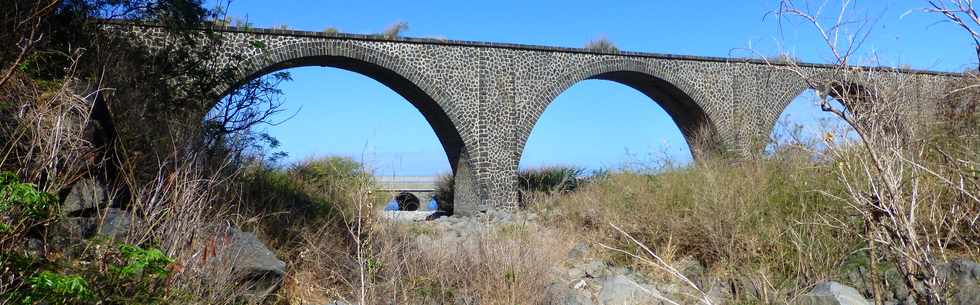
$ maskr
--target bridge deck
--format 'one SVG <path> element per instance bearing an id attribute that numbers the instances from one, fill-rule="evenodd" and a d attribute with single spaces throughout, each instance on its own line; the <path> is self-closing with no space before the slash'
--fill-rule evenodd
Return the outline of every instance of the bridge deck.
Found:
<path id="1" fill-rule="evenodd" d="M 683 55 L 649 52 L 627 51 L 610 51 L 581 48 L 550 46 L 526 44 L 493 42 L 431 38 L 399 37 L 388 38 L 377 34 L 373 35 L 344 33 L 332 33 L 283 29 L 277 29 L 208 25 L 200 29 L 223 32 L 250 33 L 272 35 L 345 39 L 373 41 L 384 41 L 426 44 L 514 49 L 521 50 L 558 52 L 600 54 L 652 58 L 689 60 L 715 62 L 731 62 L 780 66 L 789 66 L 790 64 L 754 58 Z M 959 75 L 963 73 L 899 68 L 897 72 L 918 74 L 941 75 Z M 162 27 L 161 25 L 119 20 L 99 20 L 100 23 L 110 24 L 135 25 L 146 27 Z M 833 65 L 816 63 L 797 62 L 791 65 L 805 67 L 830 68 L 837 68 Z M 862 68 L 874 70 L 883 70 L 896 71 L 895 67 L 879 66 L 862 66 L 854 65 L 853 68 Z"/>
<path id="2" fill-rule="evenodd" d="M 431 192 L 435 191 L 438 177 L 428 176 L 382 176 L 378 177 L 374 177 L 379 186 L 379 191 L 418 192 Z"/>

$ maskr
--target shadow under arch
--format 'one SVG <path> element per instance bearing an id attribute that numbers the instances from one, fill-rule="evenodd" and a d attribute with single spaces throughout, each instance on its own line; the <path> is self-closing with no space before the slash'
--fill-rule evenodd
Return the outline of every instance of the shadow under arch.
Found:
<path id="1" fill-rule="evenodd" d="M 316 66 L 337 68 L 361 74 L 381 83 L 401 96 L 415 107 L 423 116 L 432 128 L 444 149 L 454 174 L 460 170 L 460 166 L 470 167 L 465 162 L 470 162 L 465 156 L 465 144 L 456 120 L 447 104 L 448 97 L 430 81 L 422 77 L 420 73 L 411 70 L 410 66 L 399 59 L 375 50 L 346 43 L 301 43 L 289 45 L 263 52 L 236 64 L 227 77 L 227 87 L 216 88 L 219 99 L 227 95 L 231 90 L 259 77 L 284 69 Z"/>
<path id="2" fill-rule="evenodd" d="M 563 75 L 555 84 L 541 91 L 538 96 L 540 103 L 535 105 L 527 124 L 528 128 L 519 136 L 517 153 L 522 155 L 531 132 L 546 108 L 562 93 L 574 85 L 585 80 L 606 80 L 625 85 L 642 93 L 650 98 L 665 110 L 680 130 L 688 145 L 693 158 L 697 160 L 721 151 L 721 139 L 715 124 L 702 106 L 707 100 L 701 92 L 677 75 L 638 61 L 630 60 L 607 60 L 596 62 Z M 518 154 L 517 161 L 521 159 Z"/>

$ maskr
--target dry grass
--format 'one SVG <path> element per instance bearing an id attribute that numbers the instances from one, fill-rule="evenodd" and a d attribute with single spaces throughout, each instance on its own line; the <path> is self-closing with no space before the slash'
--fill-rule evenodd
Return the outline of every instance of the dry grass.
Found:
<path id="1" fill-rule="evenodd" d="M 603 35 L 597 38 L 590 41 L 585 44 L 584 48 L 590 50 L 600 52 L 613 53 L 618 52 L 618 49 L 613 42 Z"/>
<path id="2" fill-rule="evenodd" d="M 75 78 L 75 63 L 80 55 L 74 55 L 71 59 L 71 65 L 65 69 L 67 75 L 62 80 L 43 82 L 36 82 L 19 73 L 15 74 L 0 90 L 0 98 L 11 103 L 0 105 L 0 151 L 0 168 L 12 170 L 28 181 L 39 185 L 44 192 L 57 193 L 79 179 L 90 169 L 102 162 L 95 153 L 95 149 L 87 136 L 90 114 L 92 110 L 92 100 L 96 98 L 101 91 L 88 88 L 86 83 Z"/>
<path id="3" fill-rule="evenodd" d="M 837 163 L 835 175 L 847 191 L 841 197 L 850 209 L 859 214 L 864 228 L 857 232 L 865 241 L 869 250 L 870 285 L 876 305 L 884 303 L 880 275 L 884 272 L 880 264 L 894 265 L 915 300 L 923 304 L 948 304 L 949 286 L 939 268 L 942 261 L 949 258 L 948 250 L 959 247 L 975 230 L 963 229 L 976 226 L 976 210 L 980 207 L 975 171 L 977 159 L 976 152 L 955 157 L 929 140 L 929 132 L 924 122 L 950 118 L 917 111 L 917 105 L 928 104 L 939 106 L 940 114 L 944 114 L 944 100 L 955 99 L 955 92 L 972 89 L 976 83 L 947 89 L 946 96 L 936 99 L 910 94 L 916 90 L 911 78 L 901 77 L 897 71 L 876 71 L 852 66 L 860 48 L 870 34 L 872 21 L 846 1 L 834 3 L 833 19 L 827 19 L 822 9 L 815 9 L 806 2 L 782 0 L 776 14 L 781 19 L 802 21 L 816 31 L 827 52 L 833 55 L 832 81 L 808 77 L 801 68 L 793 64 L 783 68 L 796 74 L 811 87 L 821 92 L 821 109 L 835 115 L 856 131 L 858 142 L 852 147 L 827 143 Z M 962 113 L 973 122 L 977 112 L 974 108 Z M 929 157 L 937 152 L 947 156 L 936 162 Z M 959 13 L 943 12 L 947 17 L 956 22 Z M 870 65 L 877 65 L 876 56 L 870 56 Z M 935 3 L 931 3 L 936 10 L 942 8 Z M 835 99 L 840 102 L 839 106 L 830 102 Z M 966 131 L 975 134 L 975 127 Z M 966 74 L 964 80 L 974 79 Z"/>
<path id="4" fill-rule="evenodd" d="M 805 158 L 775 158 L 739 163 L 731 163 L 707 160 L 696 166 L 649 174 L 630 172 L 615 173 L 568 195 L 539 197 L 532 207 L 547 216 L 551 224 L 570 234 L 579 234 L 593 242 L 624 250 L 635 255 L 644 256 L 642 249 L 608 224 L 615 224 L 642 244 L 648 246 L 670 264 L 692 258 L 708 268 L 710 274 L 724 278 L 750 278 L 755 283 L 734 283 L 746 299 L 788 299 L 814 281 L 838 277 L 846 260 L 862 245 L 858 239 L 839 227 L 848 227 L 853 224 L 831 221 L 849 219 L 848 211 L 820 192 L 834 188 L 834 178 L 828 165 L 810 162 Z M 604 259 L 619 264 L 632 266 L 655 278 L 669 280 L 670 276 L 633 256 L 609 251 Z"/>
<path id="5" fill-rule="evenodd" d="M 417 229 L 394 224 L 387 224 L 378 229 L 372 258 L 380 264 L 370 283 L 370 302 L 378 304 L 392 301 L 401 304 L 551 304 L 545 289 L 553 279 L 550 273 L 562 261 L 570 246 L 567 240 L 540 230 L 518 225 L 507 227 L 486 227 L 462 239 L 455 239 L 450 236 L 431 236 L 419 239 Z"/>
<path id="6" fill-rule="evenodd" d="M 284 293 L 290 304 L 326 303 L 331 300 L 343 300 L 365 304 L 550 304 L 552 299 L 544 291 L 553 278 L 551 271 L 560 264 L 572 243 L 569 238 L 523 225 L 485 226 L 459 237 L 438 228 L 432 223 L 408 224 L 393 222 L 366 222 L 354 220 L 349 223 L 346 236 L 339 236 L 327 227 L 302 233 L 304 240 L 297 255 L 293 256 L 292 271 Z M 372 203 L 366 192 L 353 191 L 351 199 L 355 202 Z"/>
<path id="7" fill-rule="evenodd" d="M 393 39 L 403 36 L 404 32 L 408 30 L 409 26 L 407 22 L 401 21 L 396 21 L 385 28 L 383 32 L 379 35 L 387 39 Z"/>

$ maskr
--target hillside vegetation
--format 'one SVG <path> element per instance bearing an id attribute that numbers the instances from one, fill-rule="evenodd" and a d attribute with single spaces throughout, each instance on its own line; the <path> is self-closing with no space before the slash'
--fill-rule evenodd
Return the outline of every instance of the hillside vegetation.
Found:
<path id="1" fill-rule="evenodd" d="M 812 289 L 834 281 L 855 287 L 859 297 L 880 304 L 969 304 L 980 295 L 975 262 L 980 258 L 980 77 L 972 70 L 946 85 L 934 115 L 926 118 L 911 110 L 905 83 L 854 89 L 839 83 L 806 82 L 822 93 L 819 105 L 845 122 L 859 136 L 845 140 L 833 133 L 805 142 L 778 143 L 763 155 L 705 155 L 689 167 L 652 164 L 642 169 L 609 170 L 586 176 L 576 167 L 537 168 L 520 172 L 520 207 L 514 211 L 493 211 L 469 217 L 453 216 L 424 221 L 402 221 L 379 212 L 390 194 L 377 194 L 369 167 L 346 157 L 323 156 L 283 165 L 276 139 L 256 129 L 282 110 L 278 85 L 292 78 L 287 72 L 260 77 L 223 97 L 208 96 L 227 72 L 202 64 L 222 45 L 185 29 L 231 23 L 232 18 L 195 0 L 104 1 L 82 0 L 10 0 L 0 5 L 0 108 L 0 304 L 625 304 L 625 292 L 643 294 L 647 303 L 720 304 L 793 304 L 812 299 Z M 176 37 L 172 48 L 154 54 L 98 30 L 95 17 L 157 22 Z M 849 68 L 854 48 L 829 42 L 839 80 L 868 71 Z M 822 20 L 791 1 L 782 1 L 776 14 L 780 18 L 802 18 L 805 24 Z M 441 182 L 436 198 L 441 210 L 452 212 L 452 176 Z M 384 35 L 399 36 L 406 23 L 396 23 Z M 600 49 L 615 50 L 611 43 L 599 41 Z M 818 28 L 840 30 L 846 23 Z M 784 69 L 799 69 L 786 60 Z"/>

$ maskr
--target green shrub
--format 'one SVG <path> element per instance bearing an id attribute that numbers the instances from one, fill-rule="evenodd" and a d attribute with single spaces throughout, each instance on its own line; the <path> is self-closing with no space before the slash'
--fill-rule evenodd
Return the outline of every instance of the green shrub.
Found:
<path id="1" fill-rule="evenodd" d="M 171 298 L 170 292 L 163 289 L 170 275 L 169 267 L 175 261 L 156 248 L 146 248 L 129 244 L 120 244 L 115 250 L 102 256 L 103 263 L 108 264 L 107 272 L 99 270 L 88 270 L 94 286 L 96 286 L 99 299 L 111 304 L 149 304 L 160 303 Z"/>
<path id="2" fill-rule="evenodd" d="M 584 170 L 580 168 L 569 166 L 549 166 L 544 167 L 520 170 L 518 174 L 519 189 L 526 193 L 530 192 L 559 193 L 574 191 L 579 185 L 580 180 Z"/>
<path id="3" fill-rule="evenodd" d="M 301 161 L 287 167 L 276 167 L 261 163 L 252 164 L 244 171 L 236 188 L 241 190 L 239 204 L 239 214 L 251 221 L 242 222 L 247 226 L 242 229 L 253 231 L 266 239 L 267 245 L 288 262 L 307 241 L 308 228 L 318 228 L 318 233 L 338 247 L 346 247 L 350 225 L 357 222 L 359 211 L 362 223 L 373 221 L 373 208 L 389 198 L 383 193 L 366 194 L 367 199 L 357 196 L 375 188 L 372 174 L 359 163 L 347 157 L 320 157 Z"/>
<path id="4" fill-rule="evenodd" d="M 455 177 L 451 174 L 444 174 L 439 176 L 436 182 L 434 196 L 439 210 L 451 213 L 453 212 L 454 189 Z"/>
<path id="5" fill-rule="evenodd" d="M 94 295 L 88 287 L 88 283 L 81 277 L 77 275 L 63 275 L 48 271 L 43 271 L 38 274 L 29 278 L 28 282 L 30 286 L 29 291 L 23 295 L 14 297 L 15 302 L 21 304 L 73 304 L 94 299 Z"/>
<path id="6" fill-rule="evenodd" d="M 52 195 L 38 190 L 35 185 L 28 183 L 22 183 L 14 173 L 8 172 L 0 172 L 0 232 L 1 236 L 9 234 L 15 234 L 17 230 L 25 229 L 35 223 L 48 218 L 51 208 L 56 202 L 56 198 Z M 0 238 L 1 241 L 6 238 Z"/>
<path id="7" fill-rule="evenodd" d="M 126 244 L 119 246 L 119 250 L 125 260 L 125 265 L 114 270 L 123 277 L 130 278 L 134 278 L 142 276 L 161 277 L 166 277 L 169 273 L 167 266 L 174 261 L 157 248 L 144 249 L 137 246 Z"/>
<path id="8" fill-rule="evenodd" d="M 287 170 L 287 176 L 305 192 L 320 201 L 331 206 L 332 208 L 345 213 L 349 216 L 354 214 L 355 206 L 350 195 L 351 190 L 366 188 L 373 188 L 374 183 L 372 174 L 366 170 L 362 164 L 350 158 L 344 157 L 331 156 L 331 157 L 312 158 L 295 164 Z"/>
<path id="9" fill-rule="evenodd" d="M 164 289 L 170 274 L 168 267 L 174 261 L 157 248 L 146 248 L 129 244 L 124 244 L 106 249 L 102 240 L 90 240 L 82 253 L 53 259 L 5 252 L 0 253 L 0 267 L 12 276 L 12 281 L 0 291 L 0 303 L 8 302 L 15 304 L 149 304 L 163 303 L 172 298 L 171 292 Z"/>
<path id="10" fill-rule="evenodd" d="M 241 178 L 242 200 L 241 204 L 253 214 L 274 214 L 289 211 L 288 219 L 294 222 L 301 220 L 311 220 L 341 216 L 341 212 L 351 216 L 352 206 L 349 190 L 373 186 L 373 176 L 358 162 L 346 157 L 321 157 L 301 161 L 286 168 L 274 167 L 260 163 L 248 165 Z"/>

